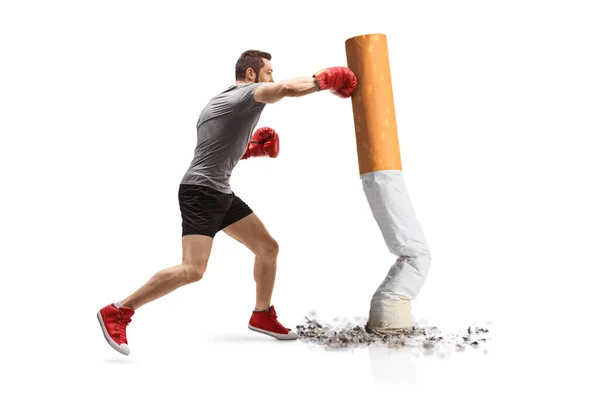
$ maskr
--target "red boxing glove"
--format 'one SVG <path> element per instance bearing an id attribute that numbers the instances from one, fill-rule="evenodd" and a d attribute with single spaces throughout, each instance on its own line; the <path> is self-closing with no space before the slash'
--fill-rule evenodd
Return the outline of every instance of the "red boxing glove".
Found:
<path id="1" fill-rule="evenodd" d="M 273 158 L 277 157 L 279 153 L 279 138 L 277 133 L 272 128 L 266 127 L 262 127 L 255 131 L 249 143 L 246 151 L 241 159 L 246 159 L 252 157 L 260 157 L 267 156 Z"/>
<path id="2" fill-rule="evenodd" d="M 318 90 L 331 89 L 338 97 L 346 98 L 350 97 L 356 89 L 357 85 L 357 78 L 353 71 L 346 67 L 332 67 L 317 72 L 312 76 L 318 80 L 320 89 Z"/>

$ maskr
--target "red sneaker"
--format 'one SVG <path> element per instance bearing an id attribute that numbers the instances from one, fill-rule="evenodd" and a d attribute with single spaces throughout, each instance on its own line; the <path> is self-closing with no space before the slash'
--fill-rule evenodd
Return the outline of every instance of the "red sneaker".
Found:
<path id="1" fill-rule="evenodd" d="M 249 322 L 248 328 L 259 333 L 263 333 L 281 340 L 292 340 L 297 339 L 298 336 L 296 332 L 292 332 L 291 329 L 285 328 L 277 319 L 277 315 L 274 306 L 271 306 L 267 311 L 253 311 L 252 315 Z"/>
<path id="2" fill-rule="evenodd" d="M 132 308 L 121 306 L 117 304 L 111 304 L 101 309 L 97 314 L 97 317 L 100 323 L 105 338 L 111 347 L 112 347 L 117 351 L 125 355 L 129 355 L 130 351 L 127 340 L 126 333 L 126 327 L 131 321 L 134 311 Z"/>

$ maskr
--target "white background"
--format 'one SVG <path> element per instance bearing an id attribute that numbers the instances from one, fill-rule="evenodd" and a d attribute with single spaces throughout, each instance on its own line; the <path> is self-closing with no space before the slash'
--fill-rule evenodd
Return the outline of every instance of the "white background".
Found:
<path id="1" fill-rule="evenodd" d="M 0 213 L 2 380 L 0 397 L 7 399 L 36 398 L 102 399 L 113 398 L 324 398 L 329 394 L 362 399 L 385 382 L 395 385 L 391 399 L 415 392 L 418 397 L 521 398 L 551 394 L 593 399 L 593 381 L 597 350 L 598 223 L 598 135 L 600 131 L 600 14 L 594 1 L 441 1 L 397 2 L 367 1 L 263 2 L 3 1 L 0 7 L 0 167 L 2 189 Z M 205 279 L 139 309 L 127 331 L 133 353 L 127 358 L 113 351 L 103 339 L 95 314 L 101 306 L 123 299 L 161 269 L 181 261 L 181 223 L 177 198 L 178 185 L 194 153 L 197 116 L 208 100 L 234 82 L 234 63 L 245 49 L 270 51 L 276 80 L 309 75 L 322 68 L 346 64 L 344 40 L 368 32 L 387 34 L 398 130 L 406 184 L 432 253 L 432 271 L 413 308 L 417 318 L 449 330 L 492 321 L 493 345 L 487 355 L 473 351 L 443 359 L 363 349 L 338 353 L 314 349 L 302 342 L 278 342 L 249 331 L 246 322 L 254 305 L 253 254 L 222 233 L 217 235 Z M 258 126 L 273 126 L 282 138 L 279 158 L 242 160 L 232 175 L 231 186 L 255 211 L 281 246 L 274 302 L 283 323 L 294 328 L 311 309 L 324 319 L 366 317 L 372 295 L 393 262 L 371 214 L 359 180 L 351 102 L 323 92 L 266 106 Z"/>

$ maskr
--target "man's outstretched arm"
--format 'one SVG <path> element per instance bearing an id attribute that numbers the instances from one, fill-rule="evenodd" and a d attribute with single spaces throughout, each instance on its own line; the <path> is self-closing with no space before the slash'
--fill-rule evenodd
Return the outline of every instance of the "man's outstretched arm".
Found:
<path id="1" fill-rule="evenodd" d="M 267 82 L 260 85 L 254 92 L 254 98 L 257 102 L 268 103 L 274 103 L 279 101 L 285 97 L 300 97 L 318 91 L 320 87 L 316 78 L 308 77 L 299 77 L 275 83 Z"/>
<path id="2" fill-rule="evenodd" d="M 357 84 L 357 79 L 353 72 L 349 69 L 345 67 L 333 67 L 319 71 L 312 77 L 299 77 L 275 83 L 264 83 L 259 86 L 254 93 L 254 98 L 257 102 L 268 103 L 274 103 L 285 97 L 299 97 L 307 95 L 323 89 L 331 89 L 337 95 L 344 98 L 350 97 L 356 88 Z"/>

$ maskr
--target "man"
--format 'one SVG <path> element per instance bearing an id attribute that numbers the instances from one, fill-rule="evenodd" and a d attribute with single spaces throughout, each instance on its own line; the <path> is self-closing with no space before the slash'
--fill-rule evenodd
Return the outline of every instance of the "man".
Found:
<path id="1" fill-rule="evenodd" d="M 271 300 L 275 280 L 278 244 L 249 206 L 232 191 L 229 182 L 232 171 L 239 160 L 259 156 L 277 157 L 279 150 L 279 137 L 273 129 L 264 126 L 252 133 L 266 104 L 276 103 L 285 97 L 301 97 L 327 88 L 342 98 L 350 97 L 356 88 L 357 81 L 352 71 L 344 67 L 334 67 L 320 71 L 311 77 L 302 77 L 274 83 L 270 53 L 250 49 L 241 55 L 236 64 L 236 83 L 210 100 L 201 113 L 197 125 L 197 144 L 193 160 L 181 181 L 178 194 L 182 219 L 182 264 L 158 272 L 140 288 L 122 301 L 105 306 L 97 314 L 105 338 L 114 349 L 127 356 L 130 352 L 126 334 L 126 328 L 135 312 L 142 306 L 183 286 L 200 280 L 206 269 L 215 234 L 221 230 L 244 245 L 255 254 L 254 275 L 256 286 L 256 303 L 248 325 L 249 329 L 281 339 L 297 339 L 297 334 L 281 324 Z"/>

